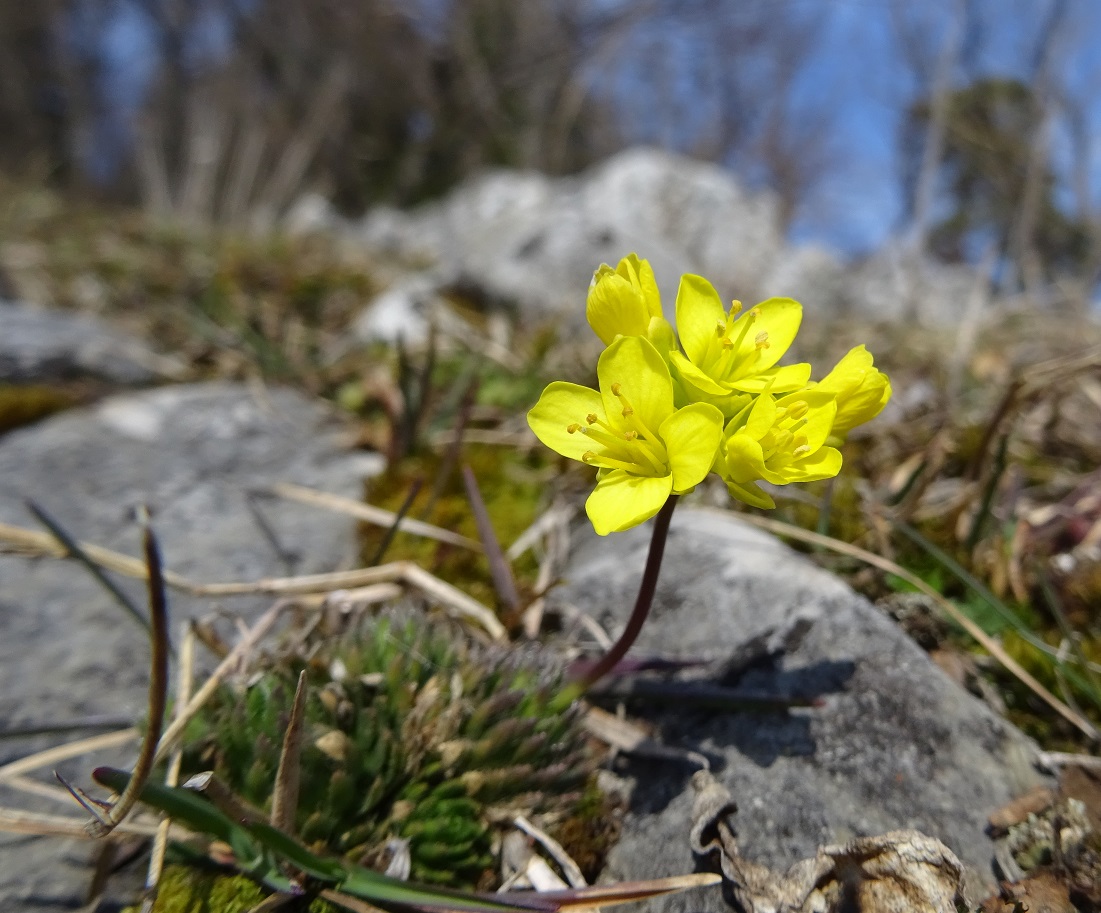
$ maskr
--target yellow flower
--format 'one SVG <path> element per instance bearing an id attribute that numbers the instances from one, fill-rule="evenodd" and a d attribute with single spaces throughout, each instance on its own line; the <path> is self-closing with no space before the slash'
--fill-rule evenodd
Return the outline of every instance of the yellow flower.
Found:
<path id="1" fill-rule="evenodd" d="M 606 345 L 610 345 L 618 335 L 648 337 L 662 353 L 667 353 L 674 343 L 672 328 L 663 315 L 659 291 L 650 263 L 633 253 L 621 260 L 615 269 L 604 263 L 596 271 L 590 286 L 586 306 L 586 317 L 592 329 Z"/>
<path id="2" fill-rule="evenodd" d="M 888 402 L 892 393 L 891 385 L 887 376 L 874 367 L 872 354 L 867 351 L 864 344 L 851 349 L 822 381 L 811 385 L 810 389 L 834 393 L 837 403 L 837 414 L 827 442 L 838 447 L 854 427 L 870 420 L 879 414 Z"/>
<path id="3" fill-rule="evenodd" d="M 825 443 L 835 419 L 837 409 L 833 394 L 817 390 L 804 390 L 776 398 L 767 393 L 757 397 L 754 403 L 732 419 L 724 430 L 724 441 L 716 465 L 732 496 L 753 506 L 771 508 L 775 506 L 773 499 L 755 484 L 762 480 L 778 485 L 829 478 L 837 475 L 842 465 L 842 453 Z"/>
<path id="4" fill-rule="evenodd" d="M 723 417 L 716 407 L 702 402 L 675 409 L 672 382 L 668 367 L 654 344 L 639 336 L 621 336 L 601 354 L 597 368 L 600 391 L 566 382 L 551 382 L 527 416 L 530 427 L 545 445 L 565 456 L 598 468 L 597 484 L 586 503 L 586 511 L 598 535 L 629 529 L 657 514 L 670 495 L 688 492 L 708 474 L 715 460 L 722 434 Z"/>
<path id="5" fill-rule="evenodd" d="M 677 328 L 684 354 L 675 351 L 670 354 L 670 362 L 690 400 L 710 401 L 721 407 L 728 418 L 743 407 L 744 397 L 738 398 L 739 393 L 785 393 L 805 387 L 810 375 L 810 364 L 776 367 L 777 362 L 792 344 L 801 322 L 802 306 L 789 298 L 770 298 L 738 317 L 742 305 L 735 301 L 727 312 L 713 286 L 705 278 L 686 274 L 681 280 L 676 305 Z"/>

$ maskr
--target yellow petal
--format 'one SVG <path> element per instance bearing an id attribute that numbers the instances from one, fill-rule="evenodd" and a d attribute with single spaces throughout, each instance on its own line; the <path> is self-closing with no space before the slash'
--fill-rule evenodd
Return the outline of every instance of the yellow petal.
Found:
<path id="1" fill-rule="evenodd" d="M 779 394 L 803 389 L 809 380 L 812 368 L 808 362 L 773 368 L 731 381 L 730 389 L 753 393 L 769 392 Z"/>
<path id="2" fill-rule="evenodd" d="M 727 489 L 733 497 L 751 506 L 766 509 L 772 509 L 776 506 L 772 497 L 763 491 L 753 482 L 741 484 L 727 480 Z"/>
<path id="3" fill-rule="evenodd" d="M 641 290 L 622 275 L 602 267 L 595 275 L 589 290 L 586 306 L 586 319 L 593 330 L 607 346 L 619 335 L 645 335 L 650 318 Z"/>
<path id="4" fill-rule="evenodd" d="M 623 415 L 624 405 L 612 390 L 616 384 L 620 393 L 635 411 L 636 415 L 652 433 L 656 433 L 661 424 L 674 410 L 672 382 L 668 367 L 655 347 L 647 339 L 637 336 L 625 336 L 616 340 L 600 355 L 597 367 L 601 395 L 604 405 L 601 411 L 607 415 L 610 423 L 617 428 L 630 428 Z"/>
<path id="5" fill-rule="evenodd" d="M 842 466 L 842 454 L 833 447 L 823 447 L 803 459 L 797 460 L 776 473 L 766 468 L 762 478 L 774 484 L 802 483 L 834 477 L 839 473 Z"/>
<path id="6" fill-rule="evenodd" d="M 817 389 L 827 390 L 840 394 L 847 394 L 858 388 L 866 375 L 873 365 L 873 358 L 864 345 L 859 345 L 850 350 L 816 386 Z"/>
<path id="7" fill-rule="evenodd" d="M 727 386 L 721 384 L 705 373 L 682 354 L 674 349 L 669 354 L 669 362 L 681 382 L 694 398 L 696 393 L 714 396 L 725 396 L 730 395 L 731 391 Z"/>
<path id="8" fill-rule="evenodd" d="M 655 347 L 668 363 L 670 356 L 677 348 L 676 336 L 670 323 L 661 316 L 650 317 L 649 323 L 645 336 Z"/>
<path id="9" fill-rule="evenodd" d="M 632 253 L 621 259 L 616 271 L 630 279 L 633 285 L 639 289 L 650 318 L 663 316 L 660 297 L 660 292 L 650 263 L 646 260 L 638 258 L 637 254 Z"/>
<path id="10" fill-rule="evenodd" d="M 773 366 L 786 352 L 793 342 L 801 323 L 802 307 L 800 303 L 790 298 L 771 298 L 759 304 L 753 309 L 758 315 L 749 331 L 742 340 L 738 352 L 739 360 L 745 358 L 745 367 L 738 370 L 739 377 L 758 373 Z M 757 340 L 764 334 L 767 338 L 767 347 L 757 348 Z M 749 317 L 748 313 L 740 317 L 736 325 Z"/>
<path id="11" fill-rule="evenodd" d="M 620 470 L 614 470 L 601 478 L 586 502 L 586 512 L 598 535 L 602 535 L 625 530 L 637 525 L 654 516 L 665 503 L 672 491 L 672 476 L 652 477 L 635 476 Z"/>
<path id="12" fill-rule="evenodd" d="M 744 484 L 763 478 L 766 471 L 762 449 L 759 443 L 747 434 L 739 432 L 728 438 L 725 445 L 726 451 L 726 470 L 722 476 L 729 481 Z"/>
<path id="13" fill-rule="evenodd" d="M 685 353 L 690 361 L 696 365 L 704 365 L 710 344 L 716 340 L 716 327 L 725 323 L 726 313 L 719 295 L 709 281 L 697 275 L 687 274 L 681 277 L 675 308 L 677 330 Z"/>
<path id="14" fill-rule="evenodd" d="M 871 420 L 879 414 L 888 402 L 892 392 L 888 377 L 872 367 L 856 390 L 847 395 L 839 393 L 837 415 L 832 433 L 842 437 L 855 426 Z"/>
<path id="15" fill-rule="evenodd" d="M 759 441 L 772 427 L 776 420 L 777 404 L 771 395 L 763 394 L 757 397 L 747 419 L 744 431 L 752 440 Z"/>
<path id="16" fill-rule="evenodd" d="M 722 413 L 714 406 L 704 403 L 696 403 L 680 409 L 664 421 L 659 431 L 668 452 L 672 474 L 673 491 L 679 494 L 689 490 L 701 482 L 711 469 L 720 445 L 723 425 Z"/>
<path id="17" fill-rule="evenodd" d="M 816 451 L 823 445 L 834 427 L 837 410 L 837 406 L 832 394 L 826 393 L 814 389 L 794 394 L 790 394 L 777 400 L 777 406 L 785 406 L 797 401 L 806 402 L 809 409 L 806 416 L 806 422 L 798 432 L 806 438 L 806 444 L 810 452 Z"/>
<path id="18" fill-rule="evenodd" d="M 594 413 L 603 416 L 604 410 L 600 394 L 590 388 L 557 380 L 546 387 L 538 402 L 528 413 L 528 424 L 541 442 L 561 455 L 581 461 L 582 454 L 592 449 L 592 442 L 584 435 L 578 432 L 571 434 L 566 429 L 573 423 L 585 423 L 587 414 Z"/>

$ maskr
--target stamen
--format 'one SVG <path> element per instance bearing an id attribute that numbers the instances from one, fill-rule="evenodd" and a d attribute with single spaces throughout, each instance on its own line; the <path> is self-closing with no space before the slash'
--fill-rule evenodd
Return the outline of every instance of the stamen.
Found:
<path id="1" fill-rule="evenodd" d="M 799 419 L 804 417 L 810 409 L 806 401 L 799 400 L 792 403 L 786 408 L 789 416 L 794 419 Z"/>
<path id="2" fill-rule="evenodd" d="M 628 462 L 610 457 L 605 454 L 597 454 L 591 451 L 589 451 L 582 455 L 582 461 L 590 465 L 594 465 L 600 468 L 617 469 L 621 469 L 635 475 L 640 474 L 641 467 L 637 464 Z"/>
<path id="3" fill-rule="evenodd" d="M 791 445 L 794 439 L 794 435 L 792 435 L 790 431 L 781 430 L 776 433 L 775 442 L 775 448 L 778 450 L 787 450 Z"/>
<path id="4" fill-rule="evenodd" d="M 738 321 L 742 325 L 739 333 L 732 347 L 740 348 L 751 326 L 759 315 L 759 309 L 754 308 Z"/>

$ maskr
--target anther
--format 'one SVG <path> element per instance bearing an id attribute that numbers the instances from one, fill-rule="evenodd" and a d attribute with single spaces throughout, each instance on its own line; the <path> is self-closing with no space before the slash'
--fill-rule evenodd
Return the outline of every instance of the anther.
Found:
<path id="1" fill-rule="evenodd" d="M 613 395 L 617 397 L 620 396 L 621 384 L 615 381 L 611 386 L 611 391 Z"/>
<path id="2" fill-rule="evenodd" d="M 806 401 L 800 401 L 792 402 L 788 407 L 788 416 L 794 419 L 799 419 L 804 417 L 810 409 Z"/>
<path id="3" fill-rule="evenodd" d="M 803 444 L 793 449 L 792 453 L 793 457 L 799 457 L 809 453 L 810 449 L 808 444 Z"/>
<path id="4" fill-rule="evenodd" d="M 768 341 L 768 335 L 767 331 L 761 331 L 755 338 L 755 348 L 759 350 L 769 348 L 770 344 Z"/>
<path id="5" fill-rule="evenodd" d="M 594 413 L 590 413 L 586 416 L 586 420 L 588 424 L 596 424 L 599 420 L 598 416 Z"/>
<path id="6" fill-rule="evenodd" d="M 624 439 L 628 441 L 635 441 L 638 437 L 638 432 L 631 430 L 627 430 L 629 431 L 624 432 Z"/>
<path id="7" fill-rule="evenodd" d="M 568 433 L 573 434 L 580 430 L 581 430 L 582 426 L 578 423 L 575 422 L 568 425 L 566 429 Z"/>
<path id="8" fill-rule="evenodd" d="M 741 312 L 743 305 L 740 300 L 734 299 L 736 300 L 732 300 L 731 307 L 729 311 L 730 316 L 733 316 Z"/>
<path id="9" fill-rule="evenodd" d="M 716 326 L 716 336 L 720 338 L 724 336 L 726 330 L 726 326 L 725 322 L 717 321 Z"/>
<path id="10" fill-rule="evenodd" d="M 581 457 L 582 462 L 588 463 L 595 459 L 596 459 L 596 454 L 592 451 L 586 451 Z"/>

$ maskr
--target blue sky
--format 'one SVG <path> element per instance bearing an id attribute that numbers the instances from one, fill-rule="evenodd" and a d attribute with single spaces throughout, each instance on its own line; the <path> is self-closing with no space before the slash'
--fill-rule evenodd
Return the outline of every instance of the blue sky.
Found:
<path id="1" fill-rule="evenodd" d="M 915 96 L 915 85 L 903 65 L 890 12 L 894 0 L 757 0 L 757 10 L 762 2 L 823 18 L 794 91 L 797 102 L 812 111 L 822 107 L 834 115 L 830 144 L 836 153 L 836 165 L 792 229 L 797 240 L 818 242 L 853 254 L 877 247 L 898 228 L 902 207 L 898 173 L 898 132 L 901 115 Z M 1063 82 L 1079 97 L 1089 99 L 1089 119 L 1096 132 L 1101 130 L 1101 85 L 1101 0 L 915 0 L 909 4 L 899 0 L 925 27 L 932 51 L 961 2 L 972 2 L 982 13 L 981 41 L 971 74 L 957 73 L 957 84 L 974 75 L 1022 75 L 1040 24 L 1054 3 L 1066 2 L 1069 27 L 1063 36 L 1058 59 Z M 138 105 L 150 80 L 152 57 L 148 34 L 136 5 L 121 4 L 105 35 L 114 65 L 111 86 L 122 110 Z M 668 60 L 627 61 L 618 78 L 618 93 L 632 93 L 630 66 L 642 66 L 685 82 L 687 88 L 674 89 L 702 111 L 722 103 L 721 98 L 693 99 L 689 83 L 707 64 L 691 43 L 709 27 L 706 18 L 680 24 L 667 12 L 665 46 Z M 1053 154 L 1056 165 L 1067 170 L 1070 146 L 1066 132 L 1055 132 Z M 199 54 L 218 54 L 218 28 L 212 27 L 200 43 Z M 1101 185 L 1101 152 L 1096 151 L 1090 171 L 1094 184 Z M 732 15 L 755 5 L 747 0 L 727 0 Z M 670 138 L 670 130 L 650 132 L 640 127 L 638 134 L 649 139 Z M 1072 198 L 1064 186 L 1061 199 Z M 598 0 L 614 6 L 618 0 Z"/>

